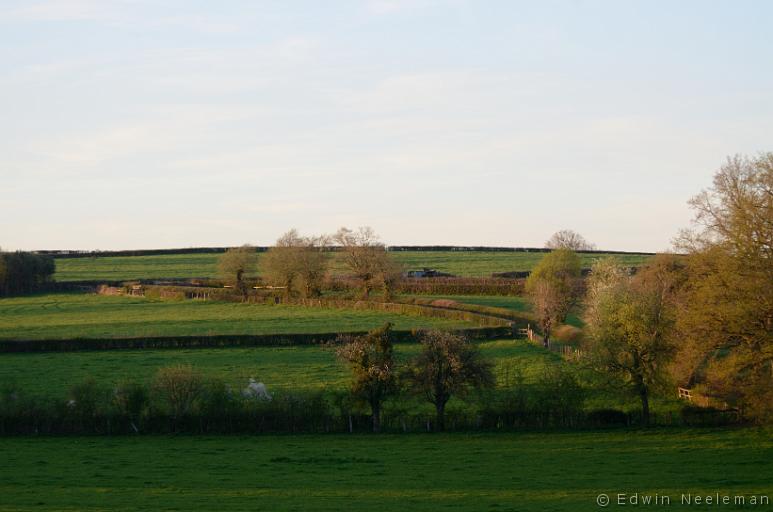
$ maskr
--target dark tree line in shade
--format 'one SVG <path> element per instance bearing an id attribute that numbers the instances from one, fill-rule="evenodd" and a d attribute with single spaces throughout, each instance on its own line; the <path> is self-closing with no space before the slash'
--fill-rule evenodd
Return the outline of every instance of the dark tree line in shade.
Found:
<path id="1" fill-rule="evenodd" d="M 18 295 L 33 292 L 42 288 L 50 281 L 55 269 L 54 259 L 50 256 L 23 252 L 0 253 L 0 296 L 7 296 Z"/>

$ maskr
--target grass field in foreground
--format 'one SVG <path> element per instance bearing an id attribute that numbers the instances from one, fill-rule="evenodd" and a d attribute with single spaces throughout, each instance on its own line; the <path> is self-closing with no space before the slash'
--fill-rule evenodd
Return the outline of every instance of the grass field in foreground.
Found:
<path id="1" fill-rule="evenodd" d="M 166 278 L 217 277 L 217 262 L 219 254 L 212 253 L 146 256 L 57 259 L 55 279 L 59 281 L 90 280 L 120 280 Z M 529 270 L 543 257 L 545 253 L 505 252 L 414 251 L 392 253 L 397 261 L 401 263 L 408 269 L 432 268 L 455 275 L 476 277 L 489 276 L 495 272 L 520 271 Z M 617 255 L 624 265 L 635 266 L 639 265 L 649 257 L 647 255 Z M 335 273 L 346 273 L 340 256 L 335 253 L 332 257 L 331 270 Z M 582 266 L 589 267 L 594 260 L 604 256 L 603 254 L 581 254 Z"/>
<path id="2" fill-rule="evenodd" d="M 461 435 L 362 435 L 224 437 L 0 438 L 0 511 L 71 510 L 298 511 L 583 511 L 602 510 L 596 503 L 598 494 L 635 493 L 670 497 L 671 506 L 653 507 L 669 510 L 742 510 L 734 506 L 682 506 L 681 495 L 773 495 L 773 438 L 768 430 L 672 430 Z M 611 504 L 608 509 L 629 508 Z"/>
<path id="3" fill-rule="evenodd" d="M 0 354 L 0 383 L 11 383 L 31 394 L 63 397 L 71 384 L 91 378 L 111 386 L 126 378 L 148 383 L 159 367 L 190 363 L 206 375 L 219 378 L 237 389 L 244 387 L 251 376 L 263 382 L 272 390 L 302 390 L 345 389 L 350 379 L 348 370 L 336 357 L 333 349 L 317 346 L 291 346 L 213 349 L 133 350 L 51 353 L 24 353 Z M 522 368 L 524 379 L 533 380 L 547 364 L 564 364 L 557 355 L 521 341 L 499 340 L 483 342 L 479 345 L 485 356 L 494 361 L 501 383 L 515 367 Z M 419 344 L 397 344 L 396 349 L 397 358 L 402 361 L 416 355 L 420 349 Z"/>
<path id="4" fill-rule="evenodd" d="M 78 337 L 94 338 L 228 334 L 320 333 L 368 330 L 391 321 L 396 329 L 427 328 L 452 328 L 475 327 L 472 323 L 434 318 L 401 315 L 377 311 L 315 308 L 286 305 L 265 305 L 207 301 L 164 301 L 138 297 L 118 297 L 89 294 L 61 293 L 25 297 L 0 299 L 0 338 L 37 339 L 43 338 L 62 339 Z"/>

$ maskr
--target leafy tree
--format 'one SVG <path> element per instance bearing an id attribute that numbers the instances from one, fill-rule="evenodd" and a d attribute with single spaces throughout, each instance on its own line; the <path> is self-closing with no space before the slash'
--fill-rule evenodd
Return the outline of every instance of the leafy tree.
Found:
<path id="1" fill-rule="evenodd" d="M 421 336 L 422 352 L 409 365 L 405 372 L 404 377 L 409 386 L 416 392 L 423 395 L 436 408 L 436 424 L 438 430 L 445 430 L 445 407 L 453 395 L 463 395 L 472 389 L 491 388 L 495 384 L 491 363 L 484 359 L 477 348 L 462 337 L 445 331 L 428 331 Z"/>
<path id="2" fill-rule="evenodd" d="M 578 251 L 595 250 L 596 246 L 586 240 L 583 236 L 576 232 L 571 230 L 560 230 L 552 235 L 550 239 L 545 243 L 545 247 L 551 249 L 568 249 L 574 251 Z"/>
<path id="3" fill-rule="evenodd" d="M 543 335 L 543 343 L 547 348 L 553 330 L 557 325 L 564 322 L 571 308 L 575 303 L 578 295 L 580 272 L 580 260 L 576 253 L 567 249 L 558 249 L 545 255 L 532 271 L 526 282 L 526 291 L 529 295 Z"/>
<path id="4" fill-rule="evenodd" d="M 614 268 L 617 263 L 613 260 L 603 260 L 596 263 L 588 280 L 588 286 L 586 322 L 588 335 L 585 342 L 591 365 L 596 369 L 618 377 L 637 394 L 641 402 L 643 423 L 648 424 L 650 415 L 649 400 L 653 387 L 663 382 L 674 350 L 675 300 L 683 280 L 683 272 L 677 260 L 668 256 L 661 256 L 652 262 L 633 278 L 628 276 L 621 268 Z"/>
<path id="5" fill-rule="evenodd" d="M 246 281 L 246 276 L 250 273 L 254 272 L 257 262 L 257 255 L 254 247 L 247 245 L 229 249 L 220 256 L 218 264 L 219 274 L 230 284 L 236 288 L 242 295 L 246 299 L 248 292 L 248 287 Z"/>
<path id="6" fill-rule="evenodd" d="M 381 412 L 385 401 L 397 391 L 395 365 L 392 337 L 391 333 L 392 325 L 388 323 L 382 327 L 374 330 L 363 336 L 343 336 L 338 339 L 342 344 L 337 351 L 337 355 L 350 366 L 352 373 L 352 394 L 367 403 L 371 409 L 373 431 L 378 433 L 381 429 Z"/>
<path id="7" fill-rule="evenodd" d="M 773 151 L 751 158 L 738 156 L 728 159 L 714 176 L 713 186 L 690 201 L 696 213 L 696 229 L 683 233 L 677 244 L 688 252 L 689 283 L 684 301 L 688 307 L 680 309 L 678 321 L 682 340 L 675 374 L 684 385 L 704 387 L 707 394 L 741 408 L 748 417 L 764 420 L 773 417 Z"/>
<path id="8" fill-rule="evenodd" d="M 372 291 L 376 286 L 381 285 L 387 301 L 392 293 L 395 286 L 401 275 L 400 268 L 392 259 L 374 231 L 369 227 L 361 227 L 356 231 L 343 227 L 333 236 L 333 241 L 341 246 L 344 257 L 344 261 L 354 276 L 360 283 L 363 289 L 363 297 L 367 299 Z"/>

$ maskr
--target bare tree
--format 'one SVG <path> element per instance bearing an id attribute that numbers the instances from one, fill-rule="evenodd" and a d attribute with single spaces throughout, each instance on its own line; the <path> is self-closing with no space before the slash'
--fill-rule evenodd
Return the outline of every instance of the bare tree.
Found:
<path id="1" fill-rule="evenodd" d="M 572 230 L 560 230 L 552 235 L 549 240 L 545 243 L 545 247 L 551 249 L 567 249 L 575 251 L 595 250 L 596 248 L 595 244 L 590 243 L 580 234 Z"/>
<path id="2" fill-rule="evenodd" d="M 329 237 L 324 236 L 314 236 L 302 237 L 300 250 L 297 255 L 298 286 L 303 296 L 308 298 L 320 295 L 325 278 L 327 274 L 330 255 L 328 251 Z"/>
<path id="3" fill-rule="evenodd" d="M 345 263 L 354 276 L 360 283 L 363 289 L 363 297 L 368 298 L 375 287 L 381 285 L 384 291 L 385 300 L 389 299 L 397 282 L 401 276 L 401 269 L 392 259 L 388 253 L 384 244 L 380 242 L 378 235 L 369 227 L 361 227 L 356 231 L 343 227 L 333 236 L 333 241 L 341 246 Z"/>
<path id="4" fill-rule="evenodd" d="M 276 241 L 275 246 L 270 248 L 261 258 L 260 265 L 262 276 L 271 285 L 283 287 L 285 297 L 288 298 L 292 295 L 294 282 L 298 273 L 298 253 L 302 243 L 302 239 L 295 228 L 285 233 Z"/>
<path id="5" fill-rule="evenodd" d="M 290 297 L 295 291 L 299 291 L 304 297 L 309 297 L 319 295 L 326 275 L 329 257 L 327 250 L 327 236 L 305 237 L 298 234 L 297 230 L 292 229 L 278 239 L 275 246 L 268 250 L 261 260 L 261 269 L 266 280 L 272 284 L 284 287 L 286 297 Z"/>

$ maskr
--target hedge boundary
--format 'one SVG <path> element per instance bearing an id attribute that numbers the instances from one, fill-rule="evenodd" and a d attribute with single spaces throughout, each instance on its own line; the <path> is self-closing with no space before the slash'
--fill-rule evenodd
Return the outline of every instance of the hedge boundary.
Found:
<path id="1" fill-rule="evenodd" d="M 296 333 L 276 334 L 232 335 L 153 336 L 149 337 L 41 339 L 0 339 L 0 353 L 95 351 L 106 350 L 144 349 L 209 348 L 308 345 L 331 343 L 341 334 L 362 335 L 367 331 L 349 332 Z M 473 340 L 508 338 L 514 335 L 513 323 L 503 318 L 485 315 L 471 311 L 449 309 L 413 304 L 325 299 L 300 299 L 284 303 L 291 305 L 343 309 L 383 311 L 405 315 L 465 321 L 475 323 L 480 327 L 451 330 Z M 417 334 L 425 329 L 393 330 L 397 342 L 414 342 Z"/>
<path id="2" fill-rule="evenodd" d="M 305 346 L 332 343 L 342 334 L 365 335 L 366 331 L 349 332 L 307 333 L 244 335 L 171 336 L 161 337 L 38 339 L 27 340 L 19 339 L 8 339 L 0 340 L 0 353 L 26 353 L 150 349 L 211 348 L 263 347 L 282 346 Z M 508 327 L 479 327 L 481 328 L 462 329 L 451 331 L 474 340 L 481 340 L 512 337 L 512 330 Z M 413 342 L 422 329 L 392 331 L 398 343 Z"/>

